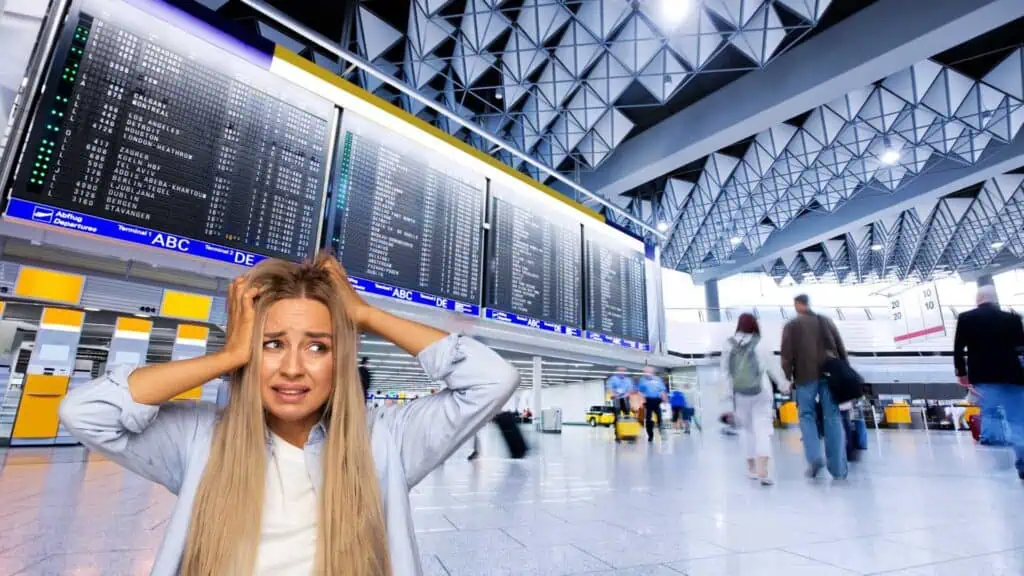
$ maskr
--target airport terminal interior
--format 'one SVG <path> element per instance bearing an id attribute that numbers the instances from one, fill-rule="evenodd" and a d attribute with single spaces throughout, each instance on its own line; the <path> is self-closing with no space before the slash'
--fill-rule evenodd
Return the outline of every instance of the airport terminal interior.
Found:
<path id="1" fill-rule="evenodd" d="M 0 0 L 0 576 L 355 575 L 1021 576 L 1024 569 L 1024 108 L 1024 2 L 1017 0 L 262 0 Z M 293 272 L 302 290 L 283 290 Z"/>

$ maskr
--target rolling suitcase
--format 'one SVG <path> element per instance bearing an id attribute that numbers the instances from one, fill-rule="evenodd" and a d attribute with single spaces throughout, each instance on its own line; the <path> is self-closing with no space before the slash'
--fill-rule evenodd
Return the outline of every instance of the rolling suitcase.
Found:
<path id="1" fill-rule="evenodd" d="M 615 438 L 616 442 L 627 441 L 636 441 L 641 432 L 641 426 L 639 421 L 635 418 L 620 415 L 615 422 Z"/>
<path id="2" fill-rule="evenodd" d="M 494 420 L 500 431 L 509 451 L 510 457 L 517 459 L 523 458 L 526 454 L 528 450 L 524 437 L 516 420 L 515 414 L 511 412 L 502 412 L 495 417 Z"/>
<path id="3" fill-rule="evenodd" d="M 853 420 L 853 428 L 856 448 L 859 450 L 867 450 L 868 446 L 868 438 L 866 422 L 862 417 L 857 419 Z"/>
<path id="4" fill-rule="evenodd" d="M 976 442 L 980 442 L 981 434 L 981 415 L 973 414 L 968 419 L 968 424 L 972 437 Z"/>

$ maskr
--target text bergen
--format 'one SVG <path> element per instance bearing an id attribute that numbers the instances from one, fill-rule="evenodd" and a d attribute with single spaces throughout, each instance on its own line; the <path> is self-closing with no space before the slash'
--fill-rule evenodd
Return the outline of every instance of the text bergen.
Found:
<path id="1" fill-rule="evenodd" d="M 191 240 L 187 238 L 182 238 L 167 234 L 157 233 L 149 244 L 184 253 L 191 253 Z M 233 257 L 233 263 L 252 267 L 255 265 L 255 255 L 239 251 L 235 251 Z"/>

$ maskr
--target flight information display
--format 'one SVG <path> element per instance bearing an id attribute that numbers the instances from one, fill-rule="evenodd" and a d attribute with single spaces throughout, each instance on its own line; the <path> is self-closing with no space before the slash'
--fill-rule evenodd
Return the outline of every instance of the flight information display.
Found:
<path id="1" fill-rule="evenodd" d="M 592 332 L 599 336 L 625 339 L 627 344 L 648 342 L 648 317 L 647 313 L 645 257 L 642 246 L 632 247 L 623 240 L 619 240 L 585 227 L 585 241 L 587 276 L 586 289 L 586 328 L 590 337 Z"/>
<path id="2" fill-rule="evenodd" d="M 486 180 L 430 150 L 352 112 L 344 111 L 342 118 L 334 171 L 331 244 L 358 289 L 472 315 L 479 315 Z"/>
<path id="3" fill-rule="evenodd" d="M 267 62 L 253 61 L 176 26 L 190 17 L 165 4 L 138 0 L 82 0 L 67 20 L 25 147 L 6 215 L 58 227 L 250 266 L 264 256 L 298 260 L 312 256 L 318 239 L 334 108 L 331 102 L 270 74 Z M 211 27 L 197 26 L 196 31 L 210 35 L 224 34 Z"/>
<path id="4" fill-rule="evenodd" d="M 539 328 L 554 332 L 579 336 L 582 325 L 582 235 L 580 222 L 557 210 L 541 198 L 531 199 L 522 194 L 492 184 L 487 287 L 487 316 L 492 319 Z"/>

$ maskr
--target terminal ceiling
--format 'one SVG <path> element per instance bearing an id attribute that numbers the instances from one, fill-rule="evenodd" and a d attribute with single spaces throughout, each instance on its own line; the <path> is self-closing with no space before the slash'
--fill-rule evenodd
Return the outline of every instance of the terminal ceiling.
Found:
<path id="1" fill-rule="evenodd" d="M 1024 258 L 1024 138 L 1018 137 L 1024 116 L 1024 2 L 1013 0 L 933 0 L 924 11 L 915 0 L 375 0 L 338 3 L 299 3 L 274 0 L 267 3 L 426 97 L 575 181 L 665 234 L 663 264 L 707 279 L 761 268 L 781 282 L 845 282 L 921 280 L 956 273 L 968 276 L 1014 266 Z M 462 139 L 544 182 L 545 174 L 423 105 L 251 10 L 252 0 L 199 0 Z M 638 225 L 609 211 L 608 218 L 639 233 Z"/>

